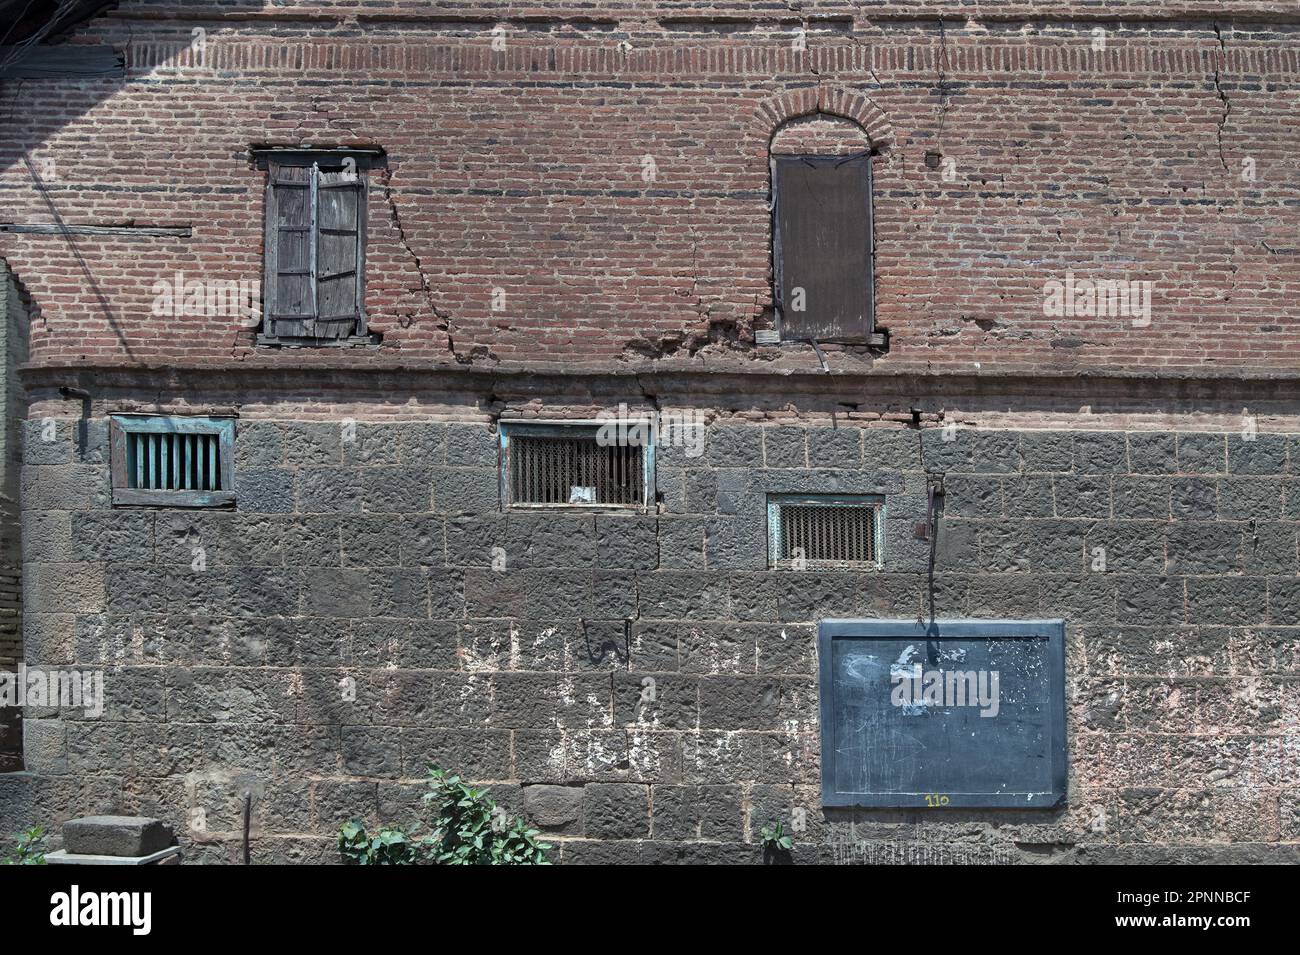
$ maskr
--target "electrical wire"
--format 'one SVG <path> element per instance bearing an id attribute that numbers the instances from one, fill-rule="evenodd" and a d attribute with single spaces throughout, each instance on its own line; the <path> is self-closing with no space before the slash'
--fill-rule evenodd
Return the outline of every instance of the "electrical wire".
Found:
<path id="1" fill-rule="evenodd" d="M 55 28 L 66 14 L 76 6 L 79 0 L 59 0 L 57 7 L 48 17 L 43 26 L 39 28 L 27 39 L 13 46 L 4 58 L 0 60 L 0 71 L 23 59 L 31 49 L 48 36 Z M 17 20 L 6 34 L 6 38 L 18 22 Z M 26 14 L 27 8 L 20 17 Z M 30 0 L 29 7 L 34 0 Z"/>
<path id="2" fill-rule="evenodd" d="M 3 36 L 0 36 L 0 46 L 3 46 L 19 23 L 21 23 L 35 2 L 35 0 L 27 0 L 27 4 L 12 22 L 9 27 L 5 32 Z M 19 0 L 15 0 L 15 5 L 18 1 Z"/>

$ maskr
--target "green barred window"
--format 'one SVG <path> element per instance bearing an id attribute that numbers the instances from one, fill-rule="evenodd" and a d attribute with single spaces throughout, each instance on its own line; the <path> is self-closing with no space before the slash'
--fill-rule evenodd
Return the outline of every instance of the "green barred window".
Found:
<path id="1" fill-rule="evenodd" d="M 235 499 L 233 467 L 234 420 L 210 417 L 155 416 L 122 414 L 111 417 L 111 462 L 114 505 L 210 507 L 232 504 Z"/>

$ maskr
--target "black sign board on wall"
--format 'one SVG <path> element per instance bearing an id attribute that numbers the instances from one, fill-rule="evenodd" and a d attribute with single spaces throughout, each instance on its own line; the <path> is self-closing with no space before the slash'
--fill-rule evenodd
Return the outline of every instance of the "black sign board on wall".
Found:
<path id="1" fill-rule="evenodd" d="M 819 646 L 823 805 L 831 806 L 896 807 L 1051 807 L 1064 800 L 1067 780 L 1065 722 L 1064 629 L 1063 621 L 892 620 L 825 620 L 819 626 Z"/>

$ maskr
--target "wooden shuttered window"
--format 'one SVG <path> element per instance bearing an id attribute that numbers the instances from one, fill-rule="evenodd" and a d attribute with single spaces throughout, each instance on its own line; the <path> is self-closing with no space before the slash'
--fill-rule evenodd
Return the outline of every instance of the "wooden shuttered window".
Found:
<path id="1" fill-rule="evenodd" d="M 870 340 L 874 331 L 871 196 L 871 156 L 866 153 L 842 156 L 775 156 L 772 161 L 773 189 L 773 257 L 776 299 L 782 340 L 861 342 Z"/>
<path id="2" fill-rule="evenodd" d="M 266 209 L 266 262 L 264 283 L 265 337 L 277 340 L 342 340 L 365 334 L 364 293 L 365 179 L 351 167 L 344 168 L 343 160 L 317 159 L 306 165 L 269 161 Z"/>

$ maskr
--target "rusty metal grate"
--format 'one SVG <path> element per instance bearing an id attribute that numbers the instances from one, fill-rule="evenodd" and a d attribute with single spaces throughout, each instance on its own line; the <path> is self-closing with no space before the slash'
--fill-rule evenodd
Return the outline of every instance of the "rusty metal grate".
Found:
<path id="1" fill-rule="evenodd" d="M 598 443 L 595 430 L 588 433 L 568 434 L 511 434 L 508 445 L 508 481 L 509 501 L 513 504 L 560 505 L 642 505 L 645 500 L 645 448 L 634 444 L 603 445 Z"/>
<path id="2" fill-rule="evenodd" d="M 773 566 L 794 568 L 878 567 L 880 562 L 881 528 L 880 499 L 829 497 L 822 499 L 804 497 L 772 500 L 769 505 L 771 559 Z"/>

